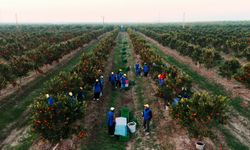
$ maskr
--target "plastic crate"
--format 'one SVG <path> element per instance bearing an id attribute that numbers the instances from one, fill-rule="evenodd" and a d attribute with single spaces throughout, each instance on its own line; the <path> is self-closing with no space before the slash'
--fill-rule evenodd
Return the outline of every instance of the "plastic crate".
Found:
<path id="1" fill-rule="evenodd" d="M 129 121 L 129 109 L 127 107 L 123 107 L 121 110 L 121 117 L 123 117 L 127 118 L 127 121 Z"/>
<path id="2" fill-rule="evenodd" d="M 129 140 L 129 136 L 120 136 L 119 139 L 120 142 L 128 142 Z"/>

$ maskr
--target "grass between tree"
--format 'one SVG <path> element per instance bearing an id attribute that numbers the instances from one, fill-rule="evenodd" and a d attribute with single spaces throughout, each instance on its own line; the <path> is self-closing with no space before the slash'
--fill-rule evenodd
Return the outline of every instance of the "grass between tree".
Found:
<path id="1" fill-rule="evenodd" d="M 80 61 L 82 52 L 89 53 L 97 46 L 97 42 L 93 42 L 95 43 L 91 44 L 85 48 L 82 48 L 75 56 L 75 57 L 68 61 L 66 65 L 60 66 L 53 70 L 39 77 L 34 81 L 30 84 L 23 88 L 22 93 L 15 95 L 11 95 L 8 100 L 16 101 L 14 105 L 6 106 L 9 108 L 6 110 L 0 110 L 0 129 L 1 133 L 0 140 L 4 139 L 9 133 L 11 129 L 7 130 L 3 130 L 10 124 L 15 122 L 15 126 L 12 127 L 14 128 L 20 128 L 24 126 L 25 125 L 29 124 L 30 120 L 30 115 L 28 112 L 28 115 L 24 117 L 29 119 L 26 119 L 22 118 L 22 114 L 26 111 L 29 106 L 33 101 L 33 99 L 39 95 L 43 90 L 45 87 L 45 82 L 59 74 L 60 71 L 71 71 L 76 64 Z M 28 137 L 23 139 L 16 149 L 28 149 L 37 135 L 32 133 L 31 135 L 28 135 Z"/>
<path id="2" fill-rule="evenodd" d="M 91 142 L 86 145 L 82 145 L 81 149 L 86 150 L 106 149 L 111 150 L 125 150 L 126 146 L 126 143 L 118 141 L 118 140 L 109 136 L 107 131 L 108 131 L 106 123 L 107 117 L 106 113 L 105 115 L 99 117 L 103 117 L 98 119 L 102 119 L 102 125 L 97 128 L 96 131 L 98 134 L 97 138 L 95 141 L 97 142 Z M 116 42 L 117 43 L 114 49 L 114 53 L 112 57 L 113 57 L 113 60 L 114 64 L 112 69 L 114 69 L 111 71 L 116 71 L 120 68 L 123 68 L 123 64 L 124 65 L 121 58 L 121 54 L 122 42 L 124 37 L 120 34 L 119 34 L 117 39 Z M 116 108 L 117 108 L 118 103 L 121 99 L 121 93 L 119 89 L 113 90 L 112 90 L 110 86 L 106 86 L 106 88 L 110 88 L 108 99 L 106 99 L 104 100 L 108 100 L 107 108 L 106 110 L 112 106 Z M 118 114 L 118 110 L 116 110 L 116 117 Z"/>
<path id="3" fill-rule="evenodd" d="M 150 44 L 151 46 L 158 55 L 159 55 L 165 60 L 172 65 L 176 66 L 190 76 L 193 82 L 197 84 L 200 88 L 205 90 L 213 94 L 218 95 L 222 95 L 227 96 L 231 94 L 227 92 L 226 92 L 222 86 L 215 83 L 203 77 L 191 69 L 186 65 L 182 63 L 181 63 L 172 57 L 167 55 L 162 51 L 155 45 L 151 43 Z M 217 125 L 217 127 L 224 135 L 226 141 L 228 145 L 231 149 L 237 149 L 242 148 L 243 150 L 245 149 L 249 149 L 246 145 L 242 144 L 235 136 L 233 136 L 231 132 L 227 129 L 221 125 Z M 238 97 L 230 100 L 229 105 L 235 109 L 239 114 L 250 120 L 250 108 L 248 107 L 242 107 L 240 103 L 244 100 L 243 99 Z M 249 102 L 248 105 L 249 107 Z"/>

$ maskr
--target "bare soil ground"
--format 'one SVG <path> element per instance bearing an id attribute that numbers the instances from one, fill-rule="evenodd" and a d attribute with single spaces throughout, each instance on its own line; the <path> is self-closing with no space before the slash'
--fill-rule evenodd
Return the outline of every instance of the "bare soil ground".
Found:
<path id="1" fill-rule="evenodd" d="M 22 117 L 14 122 L 8 125 L 6 129 L 4 130 L 11 130 L 10 134 L 0 143 L 0 147 L 7 148 L 7 150 L 9 146 L 16 146 L 27 134 L 27 130 L 30 130 L 30 125 L 23 124 L 28 120 L 27 115 L 28 117 L 27 113 L 29 113 L 29 109 L 28 109 L 23 113 Z M 64 56 L 57 62 L 55 60 L 52 65 L 44 66 L 40 69 L 45 73 L 46 72 L 48 72 L 64 65 L 70 60 L 76 56 L 76 54 L 78 54 L 80 50 L 89 45 L 93 44 L 96 40 L 93 40 L 87 44 L 83 45 L 83 47 L 79 48 Z M 41 75 L 44 75 L 42 74 L 37 74 L 34 72 L 32 72 L 27 78 L 26 76 L 25 82 L 22 82 L 22 86 L 28 86 L 28 83 L 32 82 L 34 80 Z M 41 149 L 44 149 L 42 145 L 44 145 L 39 143 L 40 142 L 44 143 L 45 142 L 49 142 L 43 139 L 39 139 L 41 140 L 37 140 L 37 142 L 38 148 L 40 144 Z M 20 127 L 22 123 L 24 127 L 20 128 L 16 128 L 16 126 L 18 123 Z M 13 93 L 20 89 L 13 88 L 11 91 Z M 46 146 L 48 149 L 52 147 L 50 146 L 53 146 L 51 143 L 49 147 L 47 143 Z M 100 39 L 103 35 L 97 38 Z M 6 96 L 9 94 L 5 95 Z"/>
<path id="2" fill-rule="evenodd" d="M 162 150 L 171 149 L 185 150 L 188 149 L 195 149 L 195 139 L 191 139 L 188 135 L 187 131 L 179 126 L 174 120 L 172 120 L 168 110 L 166 110 L 162 100 L 154 96 L 157 92 L 157 87 L 154 81 L 149 77 L 143 77 L 139 83 L 137 80 L 137 84 L 142 84 L 143 90 L 141 94 L 143 93 L 144 103 L 149 103 L 151 108 L 153 112 L 153 117 L 151 125 L 151 131 L 149 136 L 146 136 L 144 131 L 142 127 L 138 130 L 136 134 L 136 138 L 129 142 L 127 148 L 128 150 L 139 149 L 164 149 Z M 135 106 L 137 109 L 136 113 L 137 117 L 141 117 L 141 110 L 137 108 L 141 108 L 139 101 L 135 101 Z M 140 56 L 136 56 L 133 51 L 132 55 L 136 61 L 140 61 Z"/>
<path id="3" fill-rule="evenodd" d="M 175 51 L 168 48 L 164 47 L 156 41 L 148 37 L 144 36 L 147 40 L 158 46 L 164 53 L 173 57 L 177 60 L 188 65 L 195 71 L 201 75 L 216 82 L 224 86 L 228 91 L 232 91 L 232 95 L 235 96 L 239 96 L 249 101 L 250 92 L 248 92 L 249 90 L 237 82 L 233 80 L 228 80 L 217 75 L 217 73 L 213 70 L 207 70 L 203 68 L 200 68 L 195 65 L 190 58 L 183 56 L 182 56 Z M 248 119 L 242 116 L 234 110 L 232 108 L 230 111 L 231 113 L 228 124 L 226 127 L 239 141 L 246 145 L 250 147 L 249 145 L 250 137 L 250 127 L 249 125 L 250 123 Z M 219 141 L 217 142 L 222 144 L 219 145 L 223 145 L 226 149 L 228 148 L 224 138 L 221 132 L 215 129 L 213 133 L 217 136 L 217 137 Z M 211 143 L 211 149 L 215 148 L 213 143 L 208 139 L 206 139 L 208 143 Z M 199 91 L 200 90 L 198 86 L 196 84 L 195 88 Z M 248 107 L 250 106 L 246 106 L 244 107 Z"/>
<path id="4" fill-rule="evenodd" d="M 141 33 L 140 34 L 142 35 L 149 41 L 154 44 L 162 50 L 165 54 L 170 56 L 174 58 L 180 62 L 185 64 L 189 66 L 190 68 L 198 73 L 202 76 L 213 81 L 218 84 L 223 86 L 228 92 L 232 94 L 232 97 L 236 97 L 238 96 L 248 101 L 250 101 L 250 89 L 249 89 L 242 84 L 234 80 L 229 80 L 225 78 L 220 77 L 217 72 L 213 69 L 208 70 L 203 67 L 198 66 L 193 62 L 191 58 L 184 56 L 180 55 L 177 51 L 171 49 L 160 44 L 156 41 L 151 38 L 148 37 Z"/>
<path id="5" fill-rule="evenodd" d="M 107 111 L 107 106 L 109 98 L 108 90 L 110 89 L 109 84 L 107 80 L 105 80 L 105 85 L 107 85 L 104 89 L 104 96 L 99 100 L 101 101 L 92 101 L 92 98 L 91 100 L 87 102 L 87 106 L 85 112 L 84 118 L 78 120 L 76 124 L 84 124 L 84 128 L 88 129 L 87 130 L 84 139 L 81 139 L 77 138 L 74 134 L 73 138 L 63 140 L 58 143 L 54 144 L 52 144 L 45 140 L 40 139 L 35 142 L 34 143 L 30 148 L 30 150 L 36 149 L 37 150 L 52 150 L 50 149 L 57 150 L 66 150 L 77 149 L 81 149 L 81 144 L 83 144 L 95 141 L 98 133 L 96 130 L 97 129 L 101 126 L 103 126 L 102 121 L 103 120 L 99 118 L 104 116 L 108 110 Z M 109 59 L 108 59 L 106 67 L 104 71 L 104 78 L 108 77 L 114 64 L 113 59 L 114 52 L 113 51 L 110 55 Z M 46 146 L 47 144 L 45 143 L 49 143 L 50 146 Z"/>

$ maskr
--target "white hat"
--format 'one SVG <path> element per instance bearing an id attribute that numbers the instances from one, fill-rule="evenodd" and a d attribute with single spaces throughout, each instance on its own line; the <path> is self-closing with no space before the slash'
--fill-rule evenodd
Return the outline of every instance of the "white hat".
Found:
<path id="1" fill-rule="evenodd" d="M 96 79 L 96 83 L 97 82 L 100 80 Z"/>
<path id="2" fill-rule="evenodd" d="M 111 72 L 111 74 L 114 74 L 114 72 Z"/>
<path id="3" fill-rule="evenodd" d="M 113 111 L 116 109 L 113 107 L 111 107 L 110 110 Z"/>
<path id="4" fill-rule="evenodd" d="M 124 74 L 125 77 L 128 75 Z"/>
<path id="5" fill-rule="evenodd" d="M 103 78 L 103 76 L 100 76 L 100 78 Z"/>
<path id="6" fill-rule="evenodd" d="M 143 106 L 149 108 L 149 106 L 150 105 L 146 104 Z"/>
<path id="7" fill-rule="evenodd" d="M 49 94 L 46 94 L 46 98 L 49 98 Z"/>
<path id="8" fill-rule="evenodd" d="M 69 96 L 73 96 L 73 93 L 71 92 L 69 92 Z"/>
<path id="9" fill-rule="evenodd" d="M 80 87 L 81 91 L 83 88 L 84 87 Z"/>

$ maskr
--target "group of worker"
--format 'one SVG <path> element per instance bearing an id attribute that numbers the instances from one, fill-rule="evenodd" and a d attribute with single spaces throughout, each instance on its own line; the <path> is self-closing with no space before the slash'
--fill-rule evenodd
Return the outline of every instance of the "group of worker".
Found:
<path id="1" fill-rule="evenodd" d="M 128 86 L 129 82 L 127 76 L 127 74 L 123 73 L 121 68 L 120 70 L 119 68 L 119 71 L 117 73 L 113 72 L 112 71 L 109 77 L 109 81 L 113 89 L 116 88 L 120 88 L 121 90 L 125 90 Z"/>
<path id="2" fill-rule="evenodd" d="M 83 102 L 85 98 L 85 94 L 83 90 L 83 87 L 80 87 L 77 93 L 75 94 L 72 92 L 67 92 L 66 95 L 68 98 L 70 104 L 72 105 L 76 103 L 77 101 L 79 102 Z M 51 107 L 53 106 L 55 102 L 53 97 L 51 96 L 53 95 L 46 94 L 47 102 L 50 108 Z"/>
<path id="3" fill-rule="evenodd" d="M 148 104 L 145 104 L 144 107 L 144 109 L 142 113 L 143 120 L 143 124 L 144 130 L 146 133 L 146 135 L 148 135 L 150 131 L 150 122 L 153 116 L 152 114 L 152 110 L 150 109 Z M 113 107 L 111 107 L 107 115 L 108 116 L 107 118 L 108 132 L 111 137 L 115 136 L 114 135 L 116 122 L 115 121 L 115 108 Z"/>
<path id="4" fill-rule="evenodd" d="M 146 78 L 147 77 L 150 70 L 150 69 L 147 63 L 144 63 L 143 69 L 141 66 L 139 62 L 138 61 L 135 65 L 135 72 L 137 77 L 140 77 L 143 70 L 143 74 Z"/>

